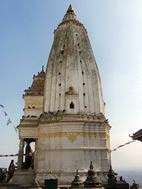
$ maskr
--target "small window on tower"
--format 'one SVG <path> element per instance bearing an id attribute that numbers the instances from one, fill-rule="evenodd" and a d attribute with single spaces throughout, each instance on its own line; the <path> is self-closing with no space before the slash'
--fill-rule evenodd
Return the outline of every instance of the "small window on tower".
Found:
<path id="1" fill-rule="evenodd" d="M 82 76 L 84 73 L 84 71 L 82 71 Z"/>
<path id="2" fill-rule="evenodd" d="M 73 86 L 69 87 L 69 91 L 73 91 L 75 89 L 72 87 Z"/>
<path id="3" fill-rule="evenodd" d="M 70 109 L 74 109 L 74 103 L 72 101 L 70 104 Z"/>
<path id="4" fill-rule="evenodd" d="M 64 49 L 61 49 L 60 53 L 63 55 L 64 53 Z"/>

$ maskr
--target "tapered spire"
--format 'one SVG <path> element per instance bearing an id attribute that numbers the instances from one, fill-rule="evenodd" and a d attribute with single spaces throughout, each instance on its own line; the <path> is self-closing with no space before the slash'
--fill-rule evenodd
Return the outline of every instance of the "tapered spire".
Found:
<path id="1" fill-rule="evenodd" d="M 74 12 L 71 5 L 70 5 L 66 13 L 62 22 L 58 26 L 54 33 L 55 37 L 48 61 L 48 67 L 46 75 L 45 92 L 44 111 L 47 112 L 49 111 L 53 112 L 66 110 L 66 114 L 71 113 L 73 114 L 82 112 L 87 113 L 95 113 L 95 114 L 104 112 L 104 101 L 103 103 L 101 84 L 99 73 L 89 40 L 85 29 L 83 25 L 78 21 Z"/>
<path id="2" fill-rule="evenodd" d="M 63 19 L 63 23 L 65 21 L 72 20 L 76 20 L 76 18 L 77 20 L 76 15 L 73 9 L 71 4 L 70 4 L 65 15 Z"/>
<path id="3" fill-rule="evenodd" d="M 72 5 L 70 4 L 68 8 L 67 12 L 73 11 Z"/>

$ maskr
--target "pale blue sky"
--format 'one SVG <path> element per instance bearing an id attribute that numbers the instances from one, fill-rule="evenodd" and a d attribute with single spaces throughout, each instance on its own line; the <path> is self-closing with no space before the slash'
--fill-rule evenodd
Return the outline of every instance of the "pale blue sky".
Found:
<path id="1" fill-rule="evenodd" d="M 44 0 L 26 0 L 22 1 L 16 0 L 0 0 L 0 104 L 5 104 L 7 112 L 11 118 L 15 127 L 18 123 L 22 115 L 23 103 L 22 96 L 23 92 L 31 83 L 33 74 L 35 74 L 40 70 L 42 65 L 46 65 L 48 56 L 53 40 L 53 32 L 57 25 L 61 20 L 68 6 L 71 2 L 79 18 L 88 30 L 88 34 L 94 51 L 97 63 L 99 67 L 102 79 L 104 99 L 105 99 L 107 116 L 112 126 L 111 132 L 112 142 L 112 148 L 129 140 L 129 135 L 141 128 L 142 118 L 142 0 L 59 0 L 50 1 Z M 123 169 L 142 169 L 142 143 L 136 141 L 136 143 L 124 148 L 112 154 L 113 165 L 116 170 Z M 18 152 L 17 135 L 12 125 L 6 126 L 6 121 L 1 111 L 0 118 L 0 153 L 14 153 Z M 0 167 L 6 165 L 11 160 L 0 159 Z"/>

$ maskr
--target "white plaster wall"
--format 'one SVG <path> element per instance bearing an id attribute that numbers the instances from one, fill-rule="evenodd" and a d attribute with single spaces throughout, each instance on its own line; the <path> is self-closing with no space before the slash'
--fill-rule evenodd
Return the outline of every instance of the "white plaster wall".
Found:
<path id="1" fill-rule="evenodd" d="M 48 61 L 46 75 L 45 89 L 44 102 L 44 111 L 46 112 L 50 111 L 65 110 L 69 113 L 85 112 L 96 113 L 100 113 L 100 112 L 104 113 L 104 102 L 102 97 L 102 93 L 101 84 L 99 73 L 95 60 L 91 46 L 86 32 L 84 28 L 80 26 L 73 24 L 64 24 L 56 31 L 53 44 Z M 78 95 L 64 95 L 69 89 L 69 87 L 73 87 Z M 69 108 L 69 105 L 72 100 L 75 105 L 74 111 Z M 63 54 L 61 54 L 61 49 L 65 50 Z M 82 94 L 85 93 L 85 96 Z"/>
<path id="2" fill-rule="evenodd" d="M 76 169 L 80 169 L 81 172 L 85 173 L 88 169 L 91 160 L 93 161 L 95 168 L 96 172 L 101 172 L 103 175 L 103 172 L 107 172 L 109 167 L 109 158 L 108 151 L 109 147 L 106 142 L 107 140 L 106 135 L 105 128 L 101 127 L 102 126 L 98 127 L 97 123 L 92 124 L 85 127 L 83 122 L 76 122 L 71 123 L 68 122 L 64 123 L 60 123 L 44 124 L 39 126 L 38 135 L 38 139 L 37 150 L 38 148 L 37 157 L 38 161 L 37 162 L 37 176 L 41 183 L 44 177 L 40 177 L 38 173 L 39 173 L 43 176 L 44 173 L 48 178 L 49 174 L 52 177 L 58 177 L 59 183 L 64 182 L 73 177 L 75 173 Z M 68 135 L 71 133 L 78 135 L 72 140 Z M 104 133 L 104 137 L 99 137 L 100 133 Z M 95 133 L 94 136 L 90 133 Z M 79 135 L 84 132 L 84 134 Z M 52 135 L 55 133 L 55 136 Z M 86 136 L 85 133 L 88 133 Z M 62 175 L 62 178 L 59 177 Z M 68 177 L 70 174 L 70 178 Z"/>
<path id="3" fill-rule="evenodd" d="M 38 132 L 37 128 L 31 127 L 24 127 L 26 128 L 22 127 L 24 128 L 19 128 L 19 137 L 22 138 L 37 138 L 38 136 Z"/>

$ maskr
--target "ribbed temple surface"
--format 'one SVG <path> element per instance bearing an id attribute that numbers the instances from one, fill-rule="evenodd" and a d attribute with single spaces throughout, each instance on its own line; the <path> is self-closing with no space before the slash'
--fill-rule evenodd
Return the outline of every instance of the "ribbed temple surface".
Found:
<path id="1" fill-rule="evenodd" d="M 78 113 L 82 112 L 87 113 L 104 113 L 104 101 L 103 101 L 101 84 L 99 72 L 95 59 L 91 45 L 86 31 L 82 24 L 76 20 L 76 16 L 71 6 L 70 5 L 64 17 L 63 22 L 59 26 L 55 33 L 54 41 L 53 44 L 48 61 L 47 67 L 48 67 L 46 74 L 45 91 L 44 111 L 46 112 L 50 111 L 53 112 L 66 110 L 67 113 Z"/>

